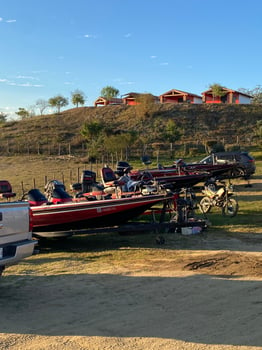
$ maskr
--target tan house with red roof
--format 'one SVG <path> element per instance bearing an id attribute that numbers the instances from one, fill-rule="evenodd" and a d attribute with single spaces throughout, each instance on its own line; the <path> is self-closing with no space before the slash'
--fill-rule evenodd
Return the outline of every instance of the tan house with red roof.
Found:
<path id="1" fill-rule="evenodd" d="M 160 103 L 191 103 L 198 104 L 202 103 L 202 97 L 198 95 L 191 93 L 174 89 L 170 90 L 161 95 L 160 96 Z"/>
<path id="2" fill-rule="evenodd" d="M 221 88 L 225 91 L 223 96 L 214 96 L 212 92 L 212 89 L 207 90 L 202 93 L 202 98 L 204 103 L 215 103 L 236 104 L 250 104 L 253 97 L 249 95 L 241 92 L 223 87 Z"/>
<path id="3" fill-rule="evenodd" d="M 104 97 L 100 97 L 102 96 L 98 97 L 94 103 L 95 108 L 96 107 L 101 106 L 114 105 L 123 104 L 123 102 L 121 98 L 112 98 L 108 99 Z"/>
<path id="4" fill-rule="evenodd" d="M 123 103 L 127 105 L 136 105 L 140 103 L 136 101 L 140 96 L 147 95 L 147 93 L 141 93 L 131 92 L 122 96 Z M 155 96 L 152 95 L 155 103 L 159 103 L 159 97 Z M 151 95 L 150 93 L 149 95 Z"/>

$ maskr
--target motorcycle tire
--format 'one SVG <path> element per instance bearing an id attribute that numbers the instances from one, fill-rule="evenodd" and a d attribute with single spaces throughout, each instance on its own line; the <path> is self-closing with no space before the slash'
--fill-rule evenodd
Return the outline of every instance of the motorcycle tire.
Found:
<path id="1" fill-rule="evenodd" d="M 236 200 L 233 198 L 229 198 L 226 202 L 224 206 L 222 208 L 222 214 L 225 216 L 233 217 L 237 215 L 238 210 L 239 206 L 237 200 Z"/>
<path id="2" fill-rule="evenodd" d="M 200 210 L 205 214 L 209 212 L 210 212 L 212 205 L 211 201 L 209 197 L 203 197 L 200 202 Z"/>

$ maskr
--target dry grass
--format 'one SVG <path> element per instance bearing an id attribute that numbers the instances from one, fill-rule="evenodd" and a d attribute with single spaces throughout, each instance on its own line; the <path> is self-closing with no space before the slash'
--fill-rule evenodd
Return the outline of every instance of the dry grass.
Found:
<path id="1" fill-rule="evenodd" d="M 96 171 L 99 177 L 100 166 L 94 165 L 92 169 L 90 164 L 84 164 L 79 158 L 67 157 L 33 157 L 25 156 L 23 157 L 1 157 L 0 168 L 1 179 L 9 180 L 13 187 L 13 191 L 17 194 L 17 199 L 21 198 L 23 191 L 27 191 L 34 187 L 38 188 L 42 191 L 47 180 L 56 179 L 63 181 L 68 189 L 71 183 L 77 182 L 82 170 L 85 169 Z M 208 217 L 212 224 L 211 229 L 227 232 L 242 233 L 248 232 L 261 233 L 262 221 L 260 214 L 262 210 L 262 161 L 256 161 L 257 169 L 256 174 L 251 181 L 253 187 L 246 187 L 246 182 L 242 180 L 234 180 L 235 190 L 240 206 L 238 215 L 234 218 L 225 218 L 221 216 L 219 209 L 214 209 Z"/>
<path id="2" fill-rule="evenodd" d="M 81 162 L 81 159 L 70 157 L 43 157 L 37 156 L 33 157 L 27 156 L 20 156 L 18 157 L 1 157 L 0 172 L 1 179 L 6 179 L 12 184 L 13 190 L 17 194 L 17 198 L 22 197 L 23 190 L 27 191 L 35 187 L 43 190 L 46 180 L 56 179 L 64 182 L 68 189 L 70 184 L 78 181 L 78 177 L 82 170 L 86 169 L 86 168 L 91 170 L 89 166 Z"/>
<path id="3" fill-rule="evenodd" d="M 39 253 L 5 269 L 2 279 L 0 305 L 4 321 L 0 338 L 0 349 L 50 349 L 54 350 L 67 349 L 161 349 L 165 350 L 192 349 L 206 350 L 239 348 L 248 350 L 261 348 L 260 303 L 262 266 L 261 253 L 261 212 L 262 186 L 260 161 L 258 174 L 253 181 L 253 187 L 247 189 L 242 182 L 235 183 L 240 205 L 240 213 L 233 219 L 223 218 L 218 211 L 209 216 L 213 224 L 203 234 L 187 236 L 174 233 L 159 232 L 165 239 L 165 245 L 156 245 L 156 233 L 145 233 L 120 235 L 116 233 L 96 234 L 74 236 L 65 240 L 42 240 L 39 245 Z M 74 160 L 30 159 L 26 158 L 1 158 L 1 177 L 10 180 L 17 191 L 23 178 L 25 184 L 31 184 L 33 176 L 40 185 L 45 175 L 73 170 L 81 164 Z M 247 325 L 252 331 L 247 331 Z"/>

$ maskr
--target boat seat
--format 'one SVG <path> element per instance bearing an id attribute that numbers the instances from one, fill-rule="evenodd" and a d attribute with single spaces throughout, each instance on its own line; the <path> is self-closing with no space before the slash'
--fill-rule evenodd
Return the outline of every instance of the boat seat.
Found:
<path id="1" fill-rule="evenodd" d="M 101 170 L 101 176 L 102 182 L 105 187 L 111 186 L 115 186 L 117 182 L 117 177 L 115 173 L 111 168 L 107 167 L 103 167 Z"/>
<path id="2" fill-rule="evenodd" d="M 119 192 L 121 192 L 121 188 L 122 182 L 120 181 L 119 183 L 119 180 L 114 171 L 110 168 L 106 166 L 101 169 L 101 177 L 102 183 L 104 187 L 104 192 L 108 195 L 115 195 L 118 197 L 120 196 Z"/>

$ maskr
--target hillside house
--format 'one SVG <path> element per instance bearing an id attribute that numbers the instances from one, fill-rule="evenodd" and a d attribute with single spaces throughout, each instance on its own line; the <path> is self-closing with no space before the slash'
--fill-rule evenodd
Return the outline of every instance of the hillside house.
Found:
<path id="1" fill-rule="evenodd" d="M 138 102 L 137 101 L 137 100 L 139 97 L 140 96 L 146 95 L 146 93 L 141 93 L 131 92 L 122 96 L 123 103 L 127 105 L 136 105 L 140 103 Z M 153 96 L 154 100 L 155 103 L 159 103 L 159 98 L 157 96 Z"/>
<path id="2" fill-rule="evenodd" d="M 160 103 L 187 103 L 198 104 L 202 103 L 202 97 L 195 94 L 174 89 L 173 89 L 171 90 L 170 90 L 161 95 L 160 96 Z"/>
<path id="3" fill-rule="evenodd" d="M 225 93 L 223 96 L 213 96 L 212 91 L 212 89 L 207 90 L 202 93 L 202 98 L 204 103 L 215 103 L 236 104 L 250 104 L 251 102 L 252 96 L 246 94 L 241 92 L 230 89 L 223 87 L 223 89 Z"/>
<path id="4" fill-rule="evenodd" d="M 112 98 L 108 99 L 104 97 L 100 97 L 102 96 L 98 97 L 94 103 L 95 108 L 96 107 L 100 106 L 115 105 L 123 104 L 123 102 L 121 98 Z"/>

